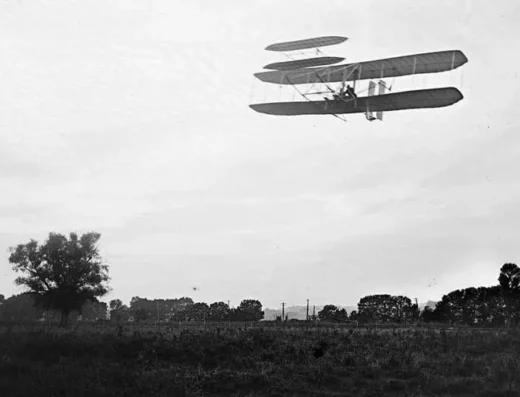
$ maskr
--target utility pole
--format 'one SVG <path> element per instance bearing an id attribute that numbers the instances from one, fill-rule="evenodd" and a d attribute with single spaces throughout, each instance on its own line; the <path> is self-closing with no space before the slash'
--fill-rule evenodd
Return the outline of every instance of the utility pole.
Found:
<path id="1" fill-rule="evenodd" d="M 307 303 L 306 314 L 306 319 L 308 322 L 309 318 L 309 299 L 307 299 Z"/>
<path id="2" fill-rule="evenodd" d="M 284 312 L 285 303 L 283 301 L 282 304 L 282 321 L 285 321 L 285 317 Z"/>

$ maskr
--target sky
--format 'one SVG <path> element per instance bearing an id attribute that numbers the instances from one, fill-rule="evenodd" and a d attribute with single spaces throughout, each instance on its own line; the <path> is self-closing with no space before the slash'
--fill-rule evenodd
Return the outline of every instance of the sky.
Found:
<path id="1" fill-rule="evenodd" d="M 229 301 L 233 307 L 246 298 L 258 299 L 267 307 L 313 304 L 355 305 L 365 295 L 385 293 L 435 301 L 455 289 L 496 284 L 500 267 L 507 262 L 520 262 L 520 181 L 517 175 L 520 158 L 520 123 L 515 115 L 520 104 L 518 63 L 520 6 L 516 0 L 478 1 L 321 1 L 255 1 L 91 0 L 87 1 L 5 0 L 0 5 L 0 246 L 0 294 L 19 293 L 7 248 L 34 239 L 43 242 L 50 232 L 100 232 L 100 251 L 110 270 L 112 292 L 102 300 L 120 299 L 127 304 L 132 297 L 167 298 L 189 296 L 196 301 Z M 460 88 L 465 98 L 451 107 L 385 113 L 384 122 L 368 122 L 363 115 L 350 115 L 345 122 L 329 116 L 276 117 L 253 112 L 248 104 L 292 97 L 291 87 L 268 86 L 252 77 L 265 65 L 285 58 L 263 49 L 271 43 L 330 35 L 347 36 L 346 43 L 322 49 L 329 56 L 343 56 L 352 62 L 440 50 L 462 50 L 470 62 L 453 72 L 389 80 L 394 91 L 449 86 Z"/>

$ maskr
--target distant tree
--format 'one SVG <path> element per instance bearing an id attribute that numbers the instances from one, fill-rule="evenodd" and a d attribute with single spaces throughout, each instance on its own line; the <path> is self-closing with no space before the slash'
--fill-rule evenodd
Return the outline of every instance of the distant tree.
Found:
<path id="1" fill-rule="evenodd" d="M 507 317 L 507 312 L 500 285 L 489 287 L 479 287 L 480 297 L 477 312 L 477 322 L 482 323 L 486 323 L 494 325 L 504 325 Z"/>
<path id="2" fill-rule="evenodd" d="M 209 315 L 209 307 L 206 303 L 202 302 L 199 302 L 187 305 L 182 309 L 176 313 L 172 319 L 175 321 L 201 322 L 207 320 Z"/>
<path id="3" fill-rule="evenodd" d="M 481 292 L 479 289 L 472 287 L 463 290 L 464 292 L 462 311 L 462 322 L 465 324 L 476 324 L 478 320 L 478 310 L 481 304 Z"/>
<path id="4" fill-rule="evenodd" d="M 153 302 L 155 305 L 155 318 L 159 321 L 165 321 L 170 320 L 173 309 L 172 305 L 171 300 L 167 299 L 154 299 Z"/>
<path id="5" fill-rule="evenodd" d="M 193 304 L 188 306 L 184 310 L 186 317 L 189 321 L 201 322 L 206 320 L 208 316 L 209 312 L 209 307 L 206 303 L 202 302 L 197 302 Z"/>
<path id="6" fill-rule="evenodd" d="M 119 299 L 114 299 L 109 302 L 109 306 L 110 310 L 117 310 L 124 306 L 123 302 Z"/>
<path id="7" fill-rule="evenodd" d="M 0 303 L 4 302 L 5 300 L 5 296 L 2 294 L 0 294 Z"/>
<path id="8" fill-rule="evenodd" d="M 131 298 L 129 309 L 131 317 L 136 321 L 184 321 L 185 311 L 189 306 L 193 305 L 193 299 L 185 297 L 177 299 L 149 299 L 136 296 Z"/>
<path id="9" fill-rule="evenodd" d="M 347 322 L 349 317 L 347 312 L 345 308 L 341 308 L 343 309 L 340 309 L 336 312 L 335 321 L 339 323 L 340 322 Z"/>
<path id="10" fill-rule="evenodd" d="M 400 323 L 404 321 L 406 317 L 407 307 L 410 307 L 412 303 L 411 302 L 410 298 L 403 296 L 390 296 L 388 304 L 390 311 L 387 315 L 391 321 Z"/>
<path id="11" fill-rule="evenodd" d="M 462 324 L 468 321 L 470 317 L 468 313 L 472 311 L 472 305 L 470 301 L 472 297 L 472 293 L 466 295 L 465 290 L 455 290 L 443 296 L 441 301 L 436 304 L 435 313 L 441 322 L 446 322 Z M 465 308 L 465 303 L 470 303 L 470 308 Z"/>
<path id="12" fill-rule="evenodd" d="M 36 321 L 41 319 L 44 313 L 43 309 L 36 307 L 33 295 L 27 294 L 20 294 L 18 295 L 14 295 L 7 299 L 3 300 L 2 305 L 0 305 L 0 319 L 3 321 Z"/>
<path id="13" fill-rule="evenodd" d="M 264 312 L 262 309 L 262 305 L 260 301 L 251 299 L 247 299 L 242 301 L 238 307 L 233 311 L 233 316 L 235 320 L 240 321 L 258 321 L 262 320 L 264 316 Z"/>
<path id="14" fill-rule="evenodd" d="M 131 298 L 129 309 L 129 315 L 134 321 L 138 322 L 157 319 L 158 315 L 158 305 L 153 301 L 136 296 Z"/>
<path id="15" fill-rule="evenodd" d="M 464 324 L 470 325 L 480 323 L 498 324 L 503 322 L 505 318 L 505 307 L 499 285 L 494 287 L 482 287 L 476 288 L 472 287 L 453 291 L 443 296 L 441 301 L 437 302 L 433 315 L 436 321 Z"/>
<path id="16" fill-rule="evenodd" d="M 368 322 L 385 321 L 383 322 L 389 321 L 391 314 L 390 295 L 384 294 L 382 295 L 374 295 L 368 296 L 361 298 L 358 304 L 358 314 L 364 321 Z"/>
<path id="17" fill-rule="evenodd" d="M 102 263 L 97 244 L 101 236 L 99 233 L 88 233 L 78 237 L 76 233 L 71 233 L 68 239 L 61 234 L 51 233 L 43 245 L 38 245 L 37 241 L 32 240 L 28 243 L 11 247 L 9 261 L 13 266 L 14 271 L 24 274 L 15 280 L 16 284 L 27 287 L 27 292 L 35 296 L 35 304 L 44 309 L 53 309 L 61 311 L 60 326 L 66 326 L 69 314 L 75 310 L 80 311 L 86 301 L 97 301 L 97 297 L 105 295 L 109 290 L 105 283 L 109 280 L 108 273 L 108 266 Z"/>
<path id="18" fill-rule="evenodd" d="M 318 319 L 321 321 L 325 321 L 330 322 L 334 321 L 334 316 L 338 310 L 338 307 L 335 305 L 325 305 L 322 309 L 318 311 Z"/>
<path id="19" fill-rule="evenodd" d="M 176 299 L 170 299 L 166 300 L 165 305 L 165 318 L 170 320 L 177 321 L 179 320 L 179 314 L 183 312 L 185 308 L 189 306 L 194 304 L 194 302 L 191 298 L 187 297 L 184 297 Z"/>
<path id="20" fill-rule="evenodd" d="M 357 321 L 364 322 L 386 322 L 405 323 L 414 320 L 418 320 L 420 312 L 418 306 L 411 301 L 407 296 L 394 296 L 387 294 L 381 294 L 379 295 L 372 295 L 361 298 L 358 304 L 358 310 L 356 314 Z"/>
<path id="21" fill-rule="evenodd" d="M 348 315 L 345 309 L 340 309 L 334 305 L 325 305 L 322 310 L 318 312 L 318 317 L 320 321 L 333 322 L 346 322 L 348 319 Z"/>
<path id="22" fill-rule="evenodd" d="M 185 297 L 181 297 L 183 298 L 174 299 L 170 299 L 167 301 L 172 303 L 171 304 L 176 308 L 181 309 L 189 305 L 194 304 L 194 301 L 191 299 L 193 298 Z"/>
<path id="23" fill-rule="evenodd" d="M 188 308 L 194 304 L 193 299 L 186 297 L 170 299 L 162 299 L 150 300 L 147 305 L 151 318 L 155 319 L 159 318 L 160 321 L 186 321 L 186 315 L 189 311 Z"/>
<path id="24" fill-rule="evenodd" d="M 230 311 L 229 305 L 223 302 L 214 302 L 216 303 L 212 303 L 209 307 L 208 316 L 208 320 L 211 321 L 226 321 L 229 319 Z"/>
<path id="25" fill-rule="evenodd" d="M 508 324 L 510 325 L 518 316 L 513 312 L 518 312 L 518 309 L 520 297 L 520 269 L 515 263 L 506 263 L 501 268 L 498 280 L 501 288 L 504 301 L 506 308 Z"/>
<path id="26" fill-rule="evenodd" d="M 81 312 L 82 312 L 81 316 L 82 320 L 87 321 L 94 321 L 103 319 L 104 321 L 107 317 L 108 313 L 108 307 L 107 303 L 103 302 L 97 302 L 87 301 L 83 306 Z"/>
<path id="27" fill-rule="evenodd" d="M 110 310 L 109 312 L 111 321 L 119 322 L 124 321 L 128 321 L 130 318 L 130 311 L 128 307 L 122 303 L 122 301 L 118 299 L 114 299 L 109 302 L 109 306 Z"/>
<path id="28" fill-rule="evenodd" d="M 133 320 L 137 322 L 146 321 L 151 319 L 151 317 L 145 308 L 139 307 L 132 310 L 130 307 L 130 315 L 133 319 Z"/>
<path id="29" fill-rule="evenodd" d="M 386 315 L 390 321 L 400 323 L 406 323 L 410 321 L 417 320 L 419 316 L 419 309 L 417 305 L 412 303 L 411 299 L 405 296 L 391 296 L 387 305 L 390 309 L 390 313 L 386 313 Z"/>

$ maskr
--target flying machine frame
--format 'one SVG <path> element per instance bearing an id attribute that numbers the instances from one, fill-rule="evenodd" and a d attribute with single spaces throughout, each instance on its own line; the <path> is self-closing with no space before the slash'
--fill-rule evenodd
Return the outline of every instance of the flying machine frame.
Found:
<path id="1" fill-rule="evenodd" d="M 333 65 L 345 60 L 340 57 L 318 57 L 299 59 L 294 59 L 294 52 L 309 49 L 315 49 L 317 55 L 321 54 L 320 47 L 343 43 L 348 38 L 337 36 L 328 36 L 269 45 L 265 50 L 283 52 L 291 60 L 284 62 L 271 63 L 263 68 L 271 70 L 253 74 L 260 81 L 281 86 L 291 85 L 306 101 L 257 103 L 249 106 L 254 110 L 264 114 L 292 116 L 328 114 L 346 121 L 342 115 L 356 113 L 364 113 L 368 121 L 383 120 L 383 112 L 400 110 L 434 108 L 449 106 L 463 99 L 462 93 L 456 87 L 446 87 L 391 93 L 392 86 L 388 86 L 384 79 L 420 74 L 437 73 L 454 70 L 468 62 L 466 56 L 459 50 L 430 52 L 369 61 Z M 367 96 L 359 96 L 356 92 L 356 83 L 364 80 L 369 80 Z M 336 89 L 331 86 L 335 83 L 341 83 L 340 88 Z M 324 86 L 324 89 L 315 89 L 316 85 Z M 319 100 L 312 99 L 316 96 L 322 96 Z M 352 81 L 353 87 L 345 84 Z M 332 94 L 332 98 L 325 96 Z"/>

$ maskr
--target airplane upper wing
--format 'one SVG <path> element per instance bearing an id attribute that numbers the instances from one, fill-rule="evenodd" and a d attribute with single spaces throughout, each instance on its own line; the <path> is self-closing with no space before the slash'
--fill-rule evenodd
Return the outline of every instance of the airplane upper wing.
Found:
<path id="1" fill-rule="evenodd" d="M 336 82 L 383 78 L 389 78 L 415 74 L 436 73 L 455 69 L 465 64 L 468 60 L 461 50 L 453 50 L 410 55 L 356 63 L 317 68 L 306 68 L 288 71 L 273 71 L 256 73 L 255 76 L 262 81 L 277 84 L 306 84 L 324 82 Z"/>
<path id="2" fill-rule="evenodd" d="M 441 88 L 418 90 L 372 96 L 362 97 L 348 101 L 338 100 L 303 102 L 304 101 L 294 102 L 266 103 L 249 105 L 252 109 L 258 112 L 274 115 L 307 115 L 330 114 L 364 113 L 368 111 L 393 111 L 398 110 L 442 107 L 451 105 L 461 100 L 463 96 L 459 90 L 453 87 Z"/>

